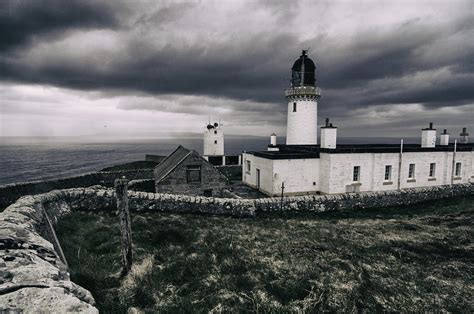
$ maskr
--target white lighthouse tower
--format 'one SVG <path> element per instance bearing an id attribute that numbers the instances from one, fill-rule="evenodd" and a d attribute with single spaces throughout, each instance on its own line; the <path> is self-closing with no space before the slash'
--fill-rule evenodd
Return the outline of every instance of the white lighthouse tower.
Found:
<path id="1" fill-rule="evenodd" d="M 285 95 L 288 102 L 287 135 L 286 138 L 286 145 L 317 145 L 317 103 L 320 97 L 320 88 L 316 87 L 315 82 L 315 67 L 314 63 L 307 55 L 307 51 L 303 50 L 301 56 L 294 63 L 292 67 L 292 72 L 291 87 L 285 90 Z"/>
<path id="2" fill-rule="evenodd" d="M 220 125 L 217 122 L 213 124 L 209 123 L 206 127 L 204 133 L 204 142 L 203 153 L 204 157 L 213 156 L 224 156 L 224 136 L 223 131 Z"/>

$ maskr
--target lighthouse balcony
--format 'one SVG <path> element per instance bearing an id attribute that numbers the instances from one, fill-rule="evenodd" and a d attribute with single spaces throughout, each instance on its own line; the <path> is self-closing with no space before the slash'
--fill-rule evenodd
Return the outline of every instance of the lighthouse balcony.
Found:
<path id="1" fill-rule="evenodd" d="M 321 94 L 321 90 L 319 87 L 311 86 L 299 86 L 295 87 L 292 87 L 285 90 L 285 95 L 286 97 L 297 96 L 315 96 L 319 98 Z"/>

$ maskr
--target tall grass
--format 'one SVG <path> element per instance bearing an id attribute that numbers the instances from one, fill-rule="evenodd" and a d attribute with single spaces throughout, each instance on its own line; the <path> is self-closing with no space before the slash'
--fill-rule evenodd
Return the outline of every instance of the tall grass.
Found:
<path id="1" fill-rule="evenodd" d="M 267 214 L 257 218 L 243 219 L 194 215 L 180 215 L 157 213 L 132 213 L 132 230 L 134 265 L 131 273 L 125 278 L 119 278 L 120 266 L 120 253 L 117 218 L 112 215 L 76 212 L 62 220 L 58 228 L 58 234 L 70 266 L 72 279 L 92 292 L 102 312 L 126 312 L 130 307 L 151 312 L 234 312 L 251 311 L 256 312 L 371 311 L 473 311 L 473 290 L 472 281 L 474 253 L 472 249 L 474 210 L 472 196 L 458 199 L 409 207 L 312 215 L 305 214 L 284 216 Z"/>

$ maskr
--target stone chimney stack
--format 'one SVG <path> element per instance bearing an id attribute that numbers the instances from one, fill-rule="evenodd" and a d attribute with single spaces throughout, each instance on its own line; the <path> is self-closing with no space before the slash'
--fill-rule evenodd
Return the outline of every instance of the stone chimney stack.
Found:
<path id="1" fill-rule="evenodd" d="M 326 118 L 326 121 L 325 126 L 321 127 L 321 148 L 334 149 L 336 148 L 337 136 L 337 127 L 333 126 L 333 124 L 329 122 L 329 118 Z"/>
<path id="2" fill-rule="evenodd" d="M 465 126 L 462 130 L 462 133 L 460 134 L 461 138 L 461 143 L 468 143 L 469 141 L 469 134 L 467 133 L 467 129 Z"/>
<path id="3" fill-rule="evenodd" d="M 445 146 L 449 145 L 449 134 L 445 128 L 443 132 L 440 136 L 440 145 Z"/>
<path id="4" fill-rule="evenodd" d="M 429 128 L 426 128 L 422 129 L 422 138 L 421 147 L 428 148 L 430 148 L 435 147 L 436 143 L 436 129 L 433 128 L 433 123 L 431 122 L 430 121 Z"/>

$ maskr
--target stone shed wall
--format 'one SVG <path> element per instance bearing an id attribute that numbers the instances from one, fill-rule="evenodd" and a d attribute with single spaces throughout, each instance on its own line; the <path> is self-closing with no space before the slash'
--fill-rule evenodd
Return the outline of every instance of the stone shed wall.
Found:
<path id="1" fill-rule="evenodd" d="M 192 153 L 184 160 L 178 164 L 176 168 L 171 171 L 165 178 L 160 181 L 155 183 L 155 188 L 157 193 L 172 193 L 194 195 L 203 195 L 204 191 L 208 190 L 212 191 L 212 195 L 215 196 L 220 195 L 221 191 L 228 183 L 227 177 L 196 153 Z M 187 167 L 192 165 L 199 165 L 201 168 L 201 181 L 189 183 L 187 181 Z"/>

